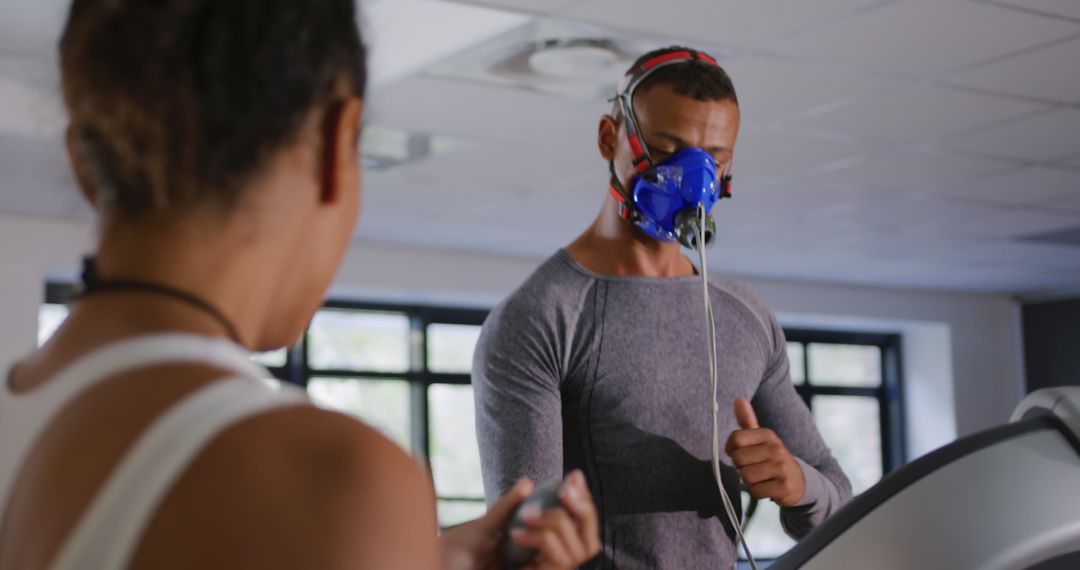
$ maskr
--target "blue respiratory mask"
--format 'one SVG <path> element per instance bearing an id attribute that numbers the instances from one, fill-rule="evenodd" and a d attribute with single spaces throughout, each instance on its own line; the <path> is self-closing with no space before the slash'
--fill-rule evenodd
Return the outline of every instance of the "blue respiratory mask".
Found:
<path id="1" fill-rule="evenodd" d="M 646 234 L 660 241 L 678 242 L 691 249 L 697 248 L 698 232 L 697 227 L 700 223 L 699 207 L 703 207 L 705 212 L 704 245 L 710 244 L 716 227 L 711 215 L 712 208 L 721 197 L 721 184 L 714 159 L 700 148 L 683 148 L 647 171 L 634 178 L 629 194 L 629 205 L 633 211 L 628 218 Z"/>
<path id="2" fill-rule="evenodd" d="M 715 233 L 715 223 L 711 216 L 713 207 L 720 198 L 731 197 L 731 177 L 728 171 L 718 173 L 716 163 L 712 156 L 699 148 L 682 148 L 663 161 L 654 162 L 640 136 L 632 103 L 634 92 L 641 82 L 658 69 L 672 65 L 696 65 L 717 66 L 716 60 L 705 54 L 694 50 L 681 50 L 660 55 L 644 62 L 627 75 L 615 99 L 623 112 L 627 137 L 632 151 L 635 174 L 628 192 L 619 181 L 611 163 L 611 195 L 619 204 L 621 217 L 655 239 L 667 242 L 678 242 L 691 249 L 709 245 Z M 702 228 L 700 211 L 703 207 L 705 222 Z"/>

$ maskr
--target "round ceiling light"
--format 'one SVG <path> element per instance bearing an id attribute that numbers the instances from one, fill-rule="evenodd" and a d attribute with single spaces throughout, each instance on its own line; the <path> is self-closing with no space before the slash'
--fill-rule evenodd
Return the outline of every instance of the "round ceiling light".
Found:
<path id="1" fill-rule="evenodd" d="M 612 72 L 620 62 L 620 54 L 608 39 L 572 39 L 570 40 L 548 40 L 540 43 L 529 56 L 528 65 L 535 73 L 549 76 L 567 78 L 589 77 Z"/>

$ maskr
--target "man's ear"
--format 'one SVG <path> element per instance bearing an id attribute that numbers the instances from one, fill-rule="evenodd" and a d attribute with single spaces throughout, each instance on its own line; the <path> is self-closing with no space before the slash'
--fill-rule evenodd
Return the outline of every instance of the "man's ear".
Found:
<path id="1" fill-rule="evenodd" d="M 76 182 L 82 195 L 92 208 L 97 209 L 97 192 L 87 171 L 87 161 L 86 150 L 81 143 L 73 125 L 68 125 L 65 134 L 65 144 Z"/>
<path id="2" fill-rule="evenodd" d="M 605 115 L 601 117 L 598 127 L 598 136 L 597 140 L 599 151 L 604 160 L 611 163 L 615 158 L 617 138 L 619 133 L 619 123 L 616 118 L 611 115 Z"/>
<path id="3" fill-rule="evenodd" d="M 349 190 L 346 186 L 352 184 L 356 179 L 352 172 L 359 168 L 359 159 L 358 146 L 363 104 L 360 99 L 352 97 L 334 104 L 327 112 L 324 120 L 322 185 L 320 198 L 322 203 L 332 203 L 337 201 L 343 193 Z"/>

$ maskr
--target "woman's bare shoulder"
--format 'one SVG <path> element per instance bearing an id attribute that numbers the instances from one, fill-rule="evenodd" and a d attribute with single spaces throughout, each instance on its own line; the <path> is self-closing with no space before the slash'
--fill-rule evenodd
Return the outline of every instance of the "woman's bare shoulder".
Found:
<path id="1" fill-rule="evenodd" d="M 132 568 L 228 567 L 335 568 L 435 568 L 438 557 L 433 492 L 428 478 L 417 462 L 379 432 L 345 415 L 305 405 L 268 412 L 235 425 L 221 434 L 185 472 L 160 508 L 140 548 Z"/>

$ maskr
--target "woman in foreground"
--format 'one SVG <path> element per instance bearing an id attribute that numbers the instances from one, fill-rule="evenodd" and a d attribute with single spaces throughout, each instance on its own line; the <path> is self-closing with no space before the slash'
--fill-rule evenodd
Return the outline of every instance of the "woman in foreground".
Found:
<path id="1" fill-rule="evenodd" d="M 46 345 L 9 369 L 0 393 L 0 569 L 375 568 L 379 569 L 496 568 L 499 537 L 514 508 L 531 492 L 532 482 L 522 481 L 483 517 L 438 535 L 432 489 L 422 468 L 387 439 L 347 416 L 314 408 L 293 391 L 271 392 L 258 379 L 266 371 L 250 363 L 247 354 L 294 344 L 317 309 L 349 243 L 362 204 L 358 149 L 366 71 L 352 0 L 74 0 L 60 46 L 63 92 L 70 119 L 66 142 L 79 187 L 97 212 L 98 242 L 82 294 L 67 320 Z M 589 560 L 598 550 L 596 514 L 583 479 L 577 472 L 562 486 L 563 511 L 530 514 L 528 530 L 510 536 L 519 545 L 538 549 L 535 568 L 570 568 Z"/>

